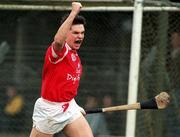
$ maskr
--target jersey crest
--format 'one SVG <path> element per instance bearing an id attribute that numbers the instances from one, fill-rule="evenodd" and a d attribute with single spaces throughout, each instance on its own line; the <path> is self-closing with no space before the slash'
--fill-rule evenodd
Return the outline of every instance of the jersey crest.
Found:
<path id="1" fill-rule="evenodd" d="M 71 58 L 74 63 L 76 60 L 76 55 L 75 57 L 74 53 L 71 53 Z"/>

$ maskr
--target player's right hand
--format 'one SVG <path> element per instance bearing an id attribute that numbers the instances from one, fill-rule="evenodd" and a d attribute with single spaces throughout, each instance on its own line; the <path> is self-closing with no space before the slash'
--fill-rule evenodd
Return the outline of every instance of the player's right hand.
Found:
<path id="1" fill-rule="evenodd" d="M 72 2 L 72 11 L 76 13 L 77 15 L 79 13 L 81 8 L 82 8 L 82 6 L 80 2 Z"/>

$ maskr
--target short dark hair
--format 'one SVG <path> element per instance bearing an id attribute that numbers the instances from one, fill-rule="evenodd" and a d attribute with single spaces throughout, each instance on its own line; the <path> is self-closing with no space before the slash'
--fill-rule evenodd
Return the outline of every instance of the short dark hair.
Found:
<path id="1" fill-rule="evenodd" d="M 72 25 L 80 24 L 84 24 L 82 25 L 86 26 L 86 19 L 81 15 L 77 15 L 73 21 Z M 61 20 L 61 24 L 63 24 L 63 23 L 67 18 L 69 15 L 70 14 L 67 14 L 63 16 Z"/>

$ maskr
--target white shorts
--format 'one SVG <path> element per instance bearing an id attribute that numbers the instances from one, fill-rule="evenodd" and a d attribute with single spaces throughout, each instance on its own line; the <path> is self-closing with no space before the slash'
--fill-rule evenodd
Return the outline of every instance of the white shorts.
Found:
<path id="1" fill-rule="evenodd" d="M 51 102 L 46 100 L 42 98 L 38 98 L 36 102 L 34 108 L 33 117 L 33 127 L 34 127 L 39 131 L 43 133 L 50 134 L 54 134 L 59 132 L 68 124 L 69 124 L 82 115 L 79 109 L 79 107 L 76 103 L 74 99 L 68 102 L 60 102 L 62 103 L 55 102 Z"/>

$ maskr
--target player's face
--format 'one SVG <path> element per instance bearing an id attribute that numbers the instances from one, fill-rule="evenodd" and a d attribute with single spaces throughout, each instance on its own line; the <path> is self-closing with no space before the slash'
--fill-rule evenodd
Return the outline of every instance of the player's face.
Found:
<path id="1" fill-rule="evenodd" d="M 70 30 L 67 35 L 66 41 L 68 44 L 72 49 L 77 50 L 79 49 L 83 41 L 84 37 L 85 29 L 83 24 L 79 24 L 75 25 L 72 25 L 71 29 Z"/>

